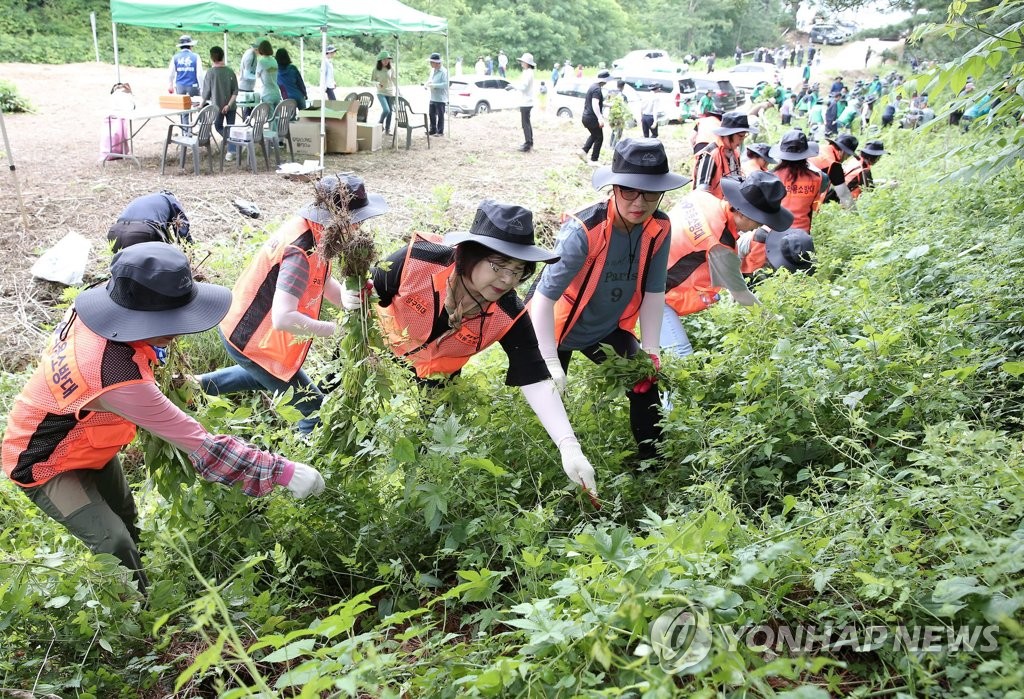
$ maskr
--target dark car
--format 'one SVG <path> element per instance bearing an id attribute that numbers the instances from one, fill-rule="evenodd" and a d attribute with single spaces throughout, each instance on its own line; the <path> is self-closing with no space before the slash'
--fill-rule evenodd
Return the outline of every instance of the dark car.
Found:
<path id="1" fill-rule="evenodd" d="M 724 112 L 736 109 L 741 101 L 736 89 L 728 79 L 702 76 L 702 77 L 694 76 L 692 79 L 696 89 L 696 99 L 699 100 L 710 89 L 716 111 Z"/>
<path id="2" fill-rule="evenodd" d="M 844 31 L 835 25 L 816 25 L 811 28 L 809 36 L 810 42 L 818 44 L 826 44 L 835 45 L 842 44 L 846 38 Z"/>

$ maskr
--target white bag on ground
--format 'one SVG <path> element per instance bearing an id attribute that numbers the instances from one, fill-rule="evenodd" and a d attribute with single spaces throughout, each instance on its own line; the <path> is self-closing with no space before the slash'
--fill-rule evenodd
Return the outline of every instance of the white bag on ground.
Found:
<path id="1" fill-rule="evenodd" d="M 40 257 L 33 265 L 30 270 L 33 277 L 55 282 L 70 286 L 80 284 L 83 279 L 91 243 L 79 233 L 71 231 Z"/>

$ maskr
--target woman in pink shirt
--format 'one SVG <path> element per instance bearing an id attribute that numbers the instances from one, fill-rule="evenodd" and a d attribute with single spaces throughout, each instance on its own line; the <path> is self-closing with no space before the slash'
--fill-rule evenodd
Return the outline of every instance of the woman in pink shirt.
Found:
<path id="1" fill-rule="evenodd" d="M 108 285 L 82 291 L 68 315 L 56 328 L 33 375 L 16 399 L 1 446 L 4 473 L 42 510 L 84 542 L 95 553 L 113 553 L 134 574 L 142 592 L 148 584 L 138 552 L 137 506 L 116 454 L 132 440 L 139 426 L 182 450 L 203 479 L 228 485 L 238 484 L 248 496 L 263 496 L 280 484 L 299 498 L 322 492 L 325 481 L 316 469 L 258 449 L 235 437 L 211 434 L 177 407 L 158 388 L 154 374 L 158 348 L 171 344 L 178 335 L 207 331 L 221 320 L 231 304 L 231 291 L 221 286 L 194 282 L 187 257 L 180 249 L 166 243 L 148 242 L 125 248 L 114 256 Z"/>

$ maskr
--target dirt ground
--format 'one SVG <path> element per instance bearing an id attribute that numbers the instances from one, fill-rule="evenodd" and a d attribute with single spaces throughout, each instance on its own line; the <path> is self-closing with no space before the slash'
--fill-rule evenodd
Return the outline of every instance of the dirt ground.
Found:
<path id="1" fill-rule="evenodd" d="M 100 162 L 99 149 L 115 73 L 112 65 L 89 63 L 65 65 L 0 64 L 0 73 L 33 103 L 34 113 L 4 115 L 28 219 L 26 231 L 10 173 L 0 176 L 0 276 L 0 370 L 15 370 L 34 360 L 49 324 L 57 318 L 54 303 L 62 291 L 59 285 L 32 279 L 28 270 L 40 254 L 71 230 L 93 240 L 86 282 L 102 277 L 106 267 L 105 233 L 131 198 L 149 192 L 168 188 L 181 199 L 191 219 L 193 235 L 200 245 L 235 240 L 244 226 L 256 226 L 256 234 L 282 220 L 310 199 L 310 186 L 261 169 L 256 175 L 231 165 L 222 173 L 195 175 L 170 161 L 165 175 L 160 176 L 160 156 L 167 123 L 154 119 L 136 136 L 135 149 L 141 168 L 122 161 Z M 428 150 L 423 136 L 414 137 L 412 150 L 391 150 L 389 140 L 380 152 L 326 156 L 326 172 L 354 171 L 364 177 L 370 190 L 384 195 L 392 211 L 372 221 L 380 241 L 398 241 L 426 221 L 435 221 L 438 205 L 454 230 L 468 225 L 478 202 L 486 196 L 520 203 L 534 209 L 537 226 L 547 235 L 557 228 L 559 213 L 597 198 L 589 184 L 592 171 L 576 157 L 587 133 L 579 123 L 559 119 L 534 108 L 535 149 L 526 155 L 515 150 L 522 142 L 518 110 L 456 119 L 443 138 L 432 138 Z M 121 67 L 121 80 L 132 84 L 138 111 L 153 107 L 166 89 L 166 70 Z M 693 125 L 663 127 L 661 136 L 674 169 L 686 171 L 691 153 L 687 137 Z M 861 69 L 865 48 L 860 43 L 830 48 L 817 72 Z M 237 197 L 256 203 L 263 215 L 258 221 L 241 216 L 231 204 Z M 405 88 L 414 105 L 425 103 L 421 86 Z M 605 148 L 600 159 L 610 163 L 611 152 Z M 376 104 L 369 121 L 376 122 Z M 625 134 L 639 137 L 639 128 Z"/>

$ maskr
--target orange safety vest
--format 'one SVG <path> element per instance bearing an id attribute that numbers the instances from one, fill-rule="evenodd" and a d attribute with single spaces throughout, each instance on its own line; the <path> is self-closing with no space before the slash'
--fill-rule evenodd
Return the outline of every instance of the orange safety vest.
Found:
<path id="1" fill-rule="evenodd" d="M 263 246 L 234 285 L 232 305 L 220 325 L 223 335 L 235 349 L 281 380 L 290 381 L 302 366 L 312 343 L 312 338 L 297 338 L 291 333 L 273 328 L 271 314 L 277 279 L 285 253 L 296 249 L 306 256 L 309 263 L 309 282 L 298 302 L 297 311 L 310 318 L 319 319 L 325 284 L 330 275 L 331 264 L 315 251 L 323 230 L 320 225 L 300 217 L 293 217 L 284 223 Z"/>
<path id="2" fill-rule="evenodd" d="M 741 272 L 746 275 L 751 274 L 769 265 L 766 248 L 767 232 L 760 228 L 754 232 L 747 256 L 743 258 L 741 266 Z"/>
<path id="3" fill-rule="evenodd" d="M 716 245 L 724 245 L 735 250 L 736 238 L 735 224 L 727 202 L 705 191 L 695 191 L 686 195 L 669 213 L 672 229 L 671 247 L 669 255 L 666 303 L 682 316 L 703 310 L 717 301 L 720 288 L 712 285 L 708 256 L 708 251 Z"/>
<path id="4" fill-rule="evenodd" d="M 443 245 L 441 235 L 416 233 L 410 241 L 401 273 L 398 291 L 387 307 L 375 306 L 384 333 L 394 353 L 410 362 L 420 379 L 437 375 L 449 376 L 462 368 L 470 358 L 501 339 L 526 311 L 516 293 L 505 294 L 478 316 L 465 319 L 460 329 L 435 341 L 429 340 L 436 320 L 440 314 L 446 297 L 448 281 L 454 272 L 453 248 Z"/>
<path id="5" fill-rule="evenodd" d="M 695 154 L 693 168 L 693 184 L 695 191 L 698 184 L 696 179 L 702 158 L 713 158 L 715 166 L 714 177 L 710 184 L 710 192 L 720 199 L 725 198 L 721 186 L 721 178 L 740 174 L 740 159 L 738 149 L 729 148 L 724 143 L 721 137 L 715 137 L 717 141 Z"/>
<path id="6" fill-rule="evenodd" d="M 583 265 L 554 306 L 556 340 L 560 345 L 579 318 L 601 282 L 603 268 L 606 261 L 610 237 L 613 233 L 614 210 L 609 199 L 569 216 L 580 222 L 587 237 L 588 253 Z M 634 333 L 644 295 L 648 269 L 655 254 L 669 238 L 671 232 L 669 218 L 659 209 L 643 225 L 640 244 L 636 291 L 619 318 L 618 326 L 630 333 Z"/>
<path id="7" fill-rule="evenodd" d="M 834 163 L 842 163 L 846 156 L 845 152 L 837 146 L 832 143 L 827 143 L 824 149 L 822 149 L 819 155 L 809 159 L 809 162 L 820 170 L 828 177 L 830 169 Z"/>
<path id="8" fill-rule="evenodd" d="M 697 119 L 694 130 L 691 134 L 690 139 L 691 146 L 696 150 L 697 144 L 707 144 L 713 142 L 717 137 L 712 131 L 721 125 L 721 118 L 714 116 L 705 116 Z"/>
<path id="9" fill-rule="evenodd" d="M 853 198 L 858 198 L 867 184 L 867 178 L 870 172 L 870 166 L 861 159 L 851 160 L 844 165 L 844 176 L 845 182 L 850 191 Z"/>
<path id="10" fill-rule="evenodd" d="M 741 172 L 744 178 L 748 177 L 751 174 L 756 171 L 768 172 L 767 166 L 764 161 L 756 161 L 752 159 L 748 159 L 741 161 Z"/>
<path id="11" fill-rule="evenodd" d="M 790 171 L 776 172 L 785 186 L 787 193 L 782 202 L 782 206 L 790 211 L 794 217 L 791 227 L 802 229 L 810 233 L 813 214 L 819 209 L 823 199 L 829 188 L 827 176 L 811 164 L 810 171 L 801 171 L 795 178 L 791 177 Z"/>
<path id="12" fill-rule="evenodd" d="M 21 487 L 36 487 L 63 472 L 81 469 L 102 469 L 135 435 L 137 426 L 112 412 L 84 410 L 84 406 L 103 394 L 117 387 L 154 382 L 153 365 L 157 362 L 155 350 L 144 342 L 121 343 L 110 341 L 95 334 L 70 312 L 54 331 L 36 369 L 16 399 L 8 420 L 2 447 L 3 471 Z"/>

